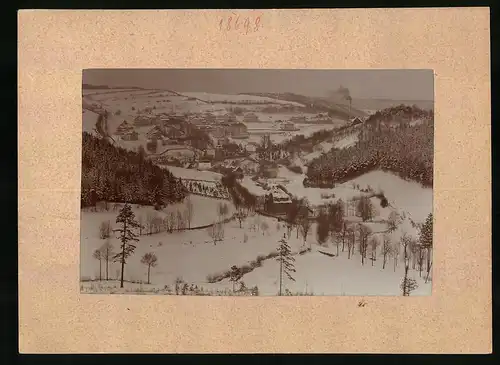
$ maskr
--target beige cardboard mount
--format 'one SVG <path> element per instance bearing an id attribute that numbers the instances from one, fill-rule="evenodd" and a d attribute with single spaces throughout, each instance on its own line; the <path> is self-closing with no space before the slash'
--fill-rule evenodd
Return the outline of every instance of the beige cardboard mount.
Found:
<path id="1" fill-rule="evenodd" d="M 72 353 L 117 352 L 138 353 L 220 352 L 435 353 L 490 353 L 492 341 L 491 269 L 490 110 L 489 8 L 477 8 L 301 10 L 239 10 L 241 18 L 260 19 L 260 26 L 249 31 L 219 28 L 220 18 L 230 16 L 232 11 L 63 11 L 25 10 L 19 12 L 19 321 L 20 353 Z M 435 77 L 435 180 L 434 193 L 435 241 L 433 294 L 426 297 L 275 297 L 257 298 L 118 295 L 81 295 L 79 285 L 79 226 L 82 102 L 81 94 L 82 72 L 86 68 L 301 68 L 324 69 L 433 69 Z M 357 305 L 364 298 L 366 306 Z"/>

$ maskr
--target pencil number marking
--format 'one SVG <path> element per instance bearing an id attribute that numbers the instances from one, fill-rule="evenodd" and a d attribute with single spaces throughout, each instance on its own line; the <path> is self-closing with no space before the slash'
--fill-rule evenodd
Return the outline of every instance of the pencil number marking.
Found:
<path id="1" fill-rule="evenodd" d="M 233 16 L 222 17 L 219 21 L 219 30 L 228 32 L 231 31 L 238 31 L 247 34 L 252 32 L 256 32 L 262 28 L 261 16 L 253 17 L 245 17 L 243 21 L 240 20 L 240 16 L 233 13 Z"/>

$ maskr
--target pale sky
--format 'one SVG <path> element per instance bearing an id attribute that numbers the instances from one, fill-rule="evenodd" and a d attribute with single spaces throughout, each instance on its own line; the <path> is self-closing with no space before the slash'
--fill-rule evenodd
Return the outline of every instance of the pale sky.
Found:
<path id="1" fill-rule="evenodd" d="M 312 96 L 325 96 L 329 90 L 336 90 L 340 85 L 349 88 L 352 98 L 380 98 L 398 100 L 434 100 L 433 70 L 324 70 L 286 69 L 282 70 L 220 69 L 90 69 L 83 72 L 83 83 L 92 84 L 105 84 L 111 86 L 136 86 L 146 88 L 163 88 L 181 92 L 239 93 L 250 92 L 289 92 Z"/>

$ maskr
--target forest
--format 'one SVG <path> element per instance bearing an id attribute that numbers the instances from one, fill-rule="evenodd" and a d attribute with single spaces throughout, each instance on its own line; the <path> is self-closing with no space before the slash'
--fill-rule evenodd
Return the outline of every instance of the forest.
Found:
<path id="1" fill-rule="evenodd" d="M 107 140 L 98 138 L 84 131 L 82 145 L 82 186 L 81 203 L 82 207 L 95 206 L 97 201 L 120 202 L 148 205 L 163 205 L 181 201 L 185 198 L 187 193 L 180 179 L 175 178 L 170 171 L 160 168 L 147 159 L 144 150 L 137 152 L 129 151 L 115 146 Z"/>
<path id="2" fill-rule="evenodd" d="M 304 186 L 331 187 L 336 183 L 341 183 L 377 168 L 396 173 L 403 178 L 420 182 L 424 186 L 433 186 L 433 119 L 427 118 L 423 123 L 412 126 L 406 123 L 403 127 L 381 129 L 376 127 L 368 132 L 368 137 L 361 138 L 356 145 L 345 149 L 339 149 L 335 148 L 311 162 L 308 169 L 307 177 L 304 181 Z M 389 118 L 385 113 L 378 116 L 384 119 Z"/>

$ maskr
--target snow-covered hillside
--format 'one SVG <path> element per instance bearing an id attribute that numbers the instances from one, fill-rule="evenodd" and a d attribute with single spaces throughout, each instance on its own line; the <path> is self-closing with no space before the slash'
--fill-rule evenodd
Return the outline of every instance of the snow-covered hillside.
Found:
<path id="1" fill-rule="evenodd" d="M 264 97 L 242 94 L 219 94 L 199 92 L 182 92 L 181 90 L 180 94 L 190 97 L 200 99 L 204 101 L 224 103 L 224 102 L 239 103 L 243 104 L 252 103 L 267 103 L 299 106 L 301 107 L 305 105 L 299 103 Z"/>

